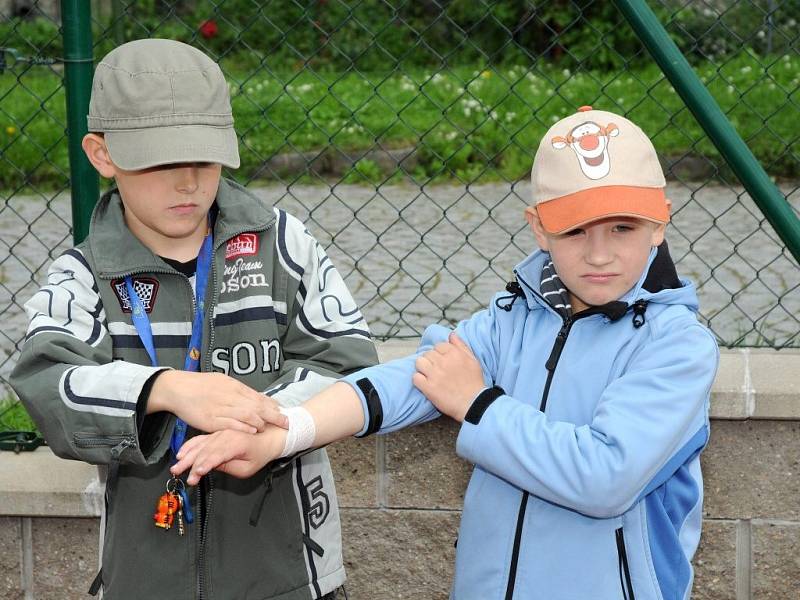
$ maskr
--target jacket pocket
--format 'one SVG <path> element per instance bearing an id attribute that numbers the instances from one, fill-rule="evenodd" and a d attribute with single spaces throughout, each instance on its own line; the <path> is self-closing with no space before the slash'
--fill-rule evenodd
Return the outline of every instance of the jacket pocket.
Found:
<path id="1" fill-rule="evenodd" d="M 629 566 L 624 536 L 623 528 L 621 527 L 615 530 L 618 559 L 618 563 L 620 583 L 622 590 L 622 596 L 624 600 L 635 600 Z"/>

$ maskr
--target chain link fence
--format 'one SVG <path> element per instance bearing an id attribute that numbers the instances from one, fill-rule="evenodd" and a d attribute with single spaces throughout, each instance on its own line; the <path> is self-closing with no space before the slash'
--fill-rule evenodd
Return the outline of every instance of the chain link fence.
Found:
<path id="1" fill-rule="evenodd" d="M 674 207 L 668 238 L 680 273 L 698 283 L 702 317 L 724 346 L 800 347 L 800 270 L 610 1 L 461 0 L 149 1 L 94 0 L 92 4 L 96 60 L 120 42 L 141 37 L 170 37 L 195 45 L 218 60 L 229 81 L 242 159 L 241 169 L 228 174 L 306 221 L 342 272 L 378 338 L 418 336 L 429 322 L 452 323 L 481 307 L 510 278 L 513 266 L 535 247 L 522 215 L 531 192 L 527 177 L 538 141 L 552 123 L 585 104 L 625 114 L 650 134 L 663 162 Z M 72 244 L 58 2 L 0 0 L 0 351 L 0 428 L 14 428 L 20 412 L 6 381 L 24 337 L 26 321 L 21 305 L 39 286 L 50 260 Z M 800 0 L 699 1 L 663 0 L 650 3 L 728 116 L 796 210 L 800 207 L 800 32 Z"/>

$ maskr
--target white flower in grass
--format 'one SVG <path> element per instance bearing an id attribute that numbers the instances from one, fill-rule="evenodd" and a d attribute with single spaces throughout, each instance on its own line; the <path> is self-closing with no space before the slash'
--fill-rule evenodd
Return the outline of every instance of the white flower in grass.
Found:
<path id="1" fill-rule="evenodd" d="M 728 85 L 727 88 L 728 93 L 734 93 L 735 89 L 734 86 L 730 85 Z"/>
<path id="2" fill-rule="evenodd" d="M 508 123 L 509 122 L 513 121 L 516 117 L 517 116 L 515 112 L 506 112 L 505 119 Z"/>
<path id="3" fill-rule="evenodd" d="M 752 69 L 752 67 L 748 65 L 741 68 L 741 73 L 749 73 Z"/>
<path id="4" fill-rule="evenodd" d="M 557 116 L 556 115 L 552 115 L 554 116 L 551 116 L 550 121 L 554 123 L 558 121 L 559 120 Z"/>
<path id="5" fill-rule="evenodd" d="M 460 95 L 464 93 L 464 89 L 463 87 L 459 87 L 455 89 L 456 94 L 460 96 Z"/>
<path id="6" fill-rule="evenodd" d="M 487 114 L 489 114 L 490 119 L 494 120 L 498 120 L 498 115 L 497 111 L 491 111 Z"/>
<path id="7" fill-rule="evenodd" d="M 304 93 L 308 92 L 314 88 L 313 84 L 309 83 L 308 84 L 304 84 L 300 86 L 299 85 L 298 91 L 302 93 Z"/>
<path id="8" fill-rule="evenodd" d="M 564 70 L 563 68 L 562 74 L 565 76 L 563 77 L 568 77 L 571 75 L 571 71 L 567 68 L 566 68 Z"/>
<path id="9" fill-rule="evenodd" d="M 261 91 L 263 87 L 264 86 L 260 83 L 257 83 L 255 87 L 255 88 L 257 91 Z"/>
<path id="10" fill-rule="evenodd" d="M 470 118 L 472 110 L 467 106 L 468 107 L 464 107 L 463 111 L 465 116 Z"/>

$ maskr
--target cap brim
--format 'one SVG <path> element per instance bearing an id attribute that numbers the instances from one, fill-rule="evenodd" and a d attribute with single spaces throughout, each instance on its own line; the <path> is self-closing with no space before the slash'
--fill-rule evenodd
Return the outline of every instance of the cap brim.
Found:
<path id="1" fill-rule="evenodd" d="M 663 188 L 652 188 L 628 186 L 606 186 L 592 188 L 536 204 L 536 208 L 543 227 L 548 233 L 557 234 L 571 230 L 598 219 L 615 216 L 624 216 L 640 218 L 659 223 L 667 223 L 669 219 L 669 210 Z"/>
<path id="2" fill-rule="evenodd" d="M 218 163 L 230 168 L 238 168 L 240 164 L 237 136 L 233 127 L 213 127 L 205 125 L 185 125 L 181 126 L 157 127 L 139 129 L 108 131 L 104 132 L 105 141 L 112 160 L 118 167 L 127 170 L 139 170 L 166 164 L 199 162 Z"/>

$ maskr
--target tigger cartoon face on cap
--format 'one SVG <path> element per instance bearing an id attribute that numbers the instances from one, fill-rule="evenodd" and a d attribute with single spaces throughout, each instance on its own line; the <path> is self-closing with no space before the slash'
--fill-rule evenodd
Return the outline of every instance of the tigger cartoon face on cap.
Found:
<path id="1" fill-rule="evenodd" d="M 600 179 L 608 175 L 611 167 L 608 149 L 611 137 L 616 137 L 620 133 L 618 127 L 612 123 L 604 127 L 594 122 L 590 121 L 582 123 L 571 130 L 566 137 L 557 136 L 552 138 L 551 142 L 554 148 L 559 150 L 569 146 L 574 152 L 578 160 L 580 168 L 586 177 L 595 180 Z"/>

